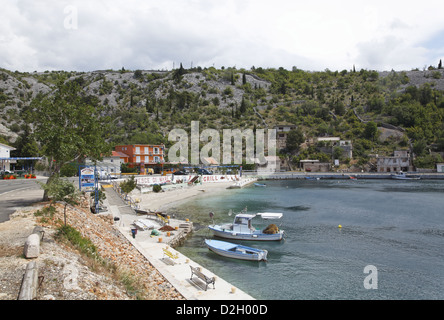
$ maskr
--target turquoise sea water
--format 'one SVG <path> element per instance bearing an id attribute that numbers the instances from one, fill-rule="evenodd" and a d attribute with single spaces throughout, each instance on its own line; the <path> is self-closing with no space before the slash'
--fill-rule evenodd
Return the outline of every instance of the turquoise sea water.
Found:
<path id="1" fill-rule="evenodd" d="M 197 230 L 185 244 L 177 249 L 192 259 L 257 299 L 273 300 L 310 299 L 444 299 L 444 181 L 340 180 L 289 180 L 283 181 L 266 181 L 267 188 L 247 187 L 243 189 L 229 190 L 220 195 L 192 200 L 173 210 L 180 215 L 188 217 L 195 222 Z M 248 207 L 248 213 L 265 212 L 281 212 L 285 215 L 277 224 L 287 233 L 283 242 L 237 242 L 269 251 L 267 262 L 253 262 L 230 259 L 216 255 L 205 247 L 203 239 L 213 237 L 206 227 L 210 223 L 209 212 L 214 212 L 215 223 L 232 222 L 234 215 L 227 215 L 230 209 L 236 212 Z M 254 218 L 255 226 L 262 228 L 266 226 L 259 218 Z M 377 279 L 377 289 L 365 289 L 364 282 L 375 285 Z M 370 265 L 376 267 L 371 272 L 363 270 Z"/>

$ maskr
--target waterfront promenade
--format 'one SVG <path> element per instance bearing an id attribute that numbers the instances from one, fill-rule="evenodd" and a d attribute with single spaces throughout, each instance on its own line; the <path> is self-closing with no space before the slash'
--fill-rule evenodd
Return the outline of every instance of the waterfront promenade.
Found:
<path id="1" fill-rule="evenodd" d="M 114 217 L 118 217 L 119 221 L 116 223 L 120 231 L 128 240 L 176 289 L 186 300 L 254 300 L 254 298 L 230 283 L 221 278 L 210 270 L 206 269 L 171 247 L 171 246 L 180 241 L 186 236 L 185 231 L 180 227 L 187 223 L 192 226 L 192 222 L 174 219 L 169 219 L 169 226 L 178 231 L 171 231 L 169 237 L 166 232 L 162 232 L 157 236 L 151 236 L 151 230 L 142 230 L 138 229 L 134 238 L 131 229 L 135 229 L 134 222 L 141 218 L 148 218 L 148 216 L 138 215 L 129 211 L 128 208 L 112 188 L 106 188 L 107 199 L 105 200 L 105 204 Z M 191 281 L 191 267 L 200 267 L 202 273 L 209 277 L 216 277 L 215 286 L 209 285 L 207 290 L 205 290 L 205 284 L 194 275 Z M 169 257 L 164 253 L 163 249 L 166 249 L 170 253 L 178 258 L 174 259 Z M 190 197 L 195 196 L 196 187 L 191 187 L 189 193 Z M 176 191 L 167 191 L 166 200 L 169 195 L 173 195 Z M 206 187 L 205 186 L 199 186 L 199 191 Z M 153 223 L 158 223 L 154 217 Z M 179 192 L 183 193 L 183 190 L 175 190 Z"/>

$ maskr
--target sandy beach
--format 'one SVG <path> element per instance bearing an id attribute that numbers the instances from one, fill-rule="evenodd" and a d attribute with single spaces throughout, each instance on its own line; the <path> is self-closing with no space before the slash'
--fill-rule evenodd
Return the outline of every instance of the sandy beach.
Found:
<path id="1" fill-rule="evenodd" d="M 235 190 L 226 189 L 234 183 L 232 182 L 220 182 L 216 183 L 205 183 L 191 186 L 183 185 L 177 185 L 175 189 L 169 189 L 159 193 L 150 192 L 148 193 L 142 193 L 138 190 L 133 192 L 132 194 L 133 199 L 139 199 L 140 201 L 139 205 L 141 210 L 150 211 L 163 212 L 168 211 L 169 208 L 179 205 L 181 202 L 188 201 L 192 198 L 204 197 L 225 192 L 229 193 Z"/>

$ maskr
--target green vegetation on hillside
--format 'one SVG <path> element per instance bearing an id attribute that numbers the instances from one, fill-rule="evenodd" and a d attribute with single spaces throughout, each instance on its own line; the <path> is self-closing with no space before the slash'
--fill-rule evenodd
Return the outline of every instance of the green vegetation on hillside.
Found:
<path id="1" fill-rule="evenodd" d="M 353 141 L 353 160 L 361 165 L 369 161 L 371 154 L 390 155 L 397 149 L 410 149 L 415 153 L 417 166 L 433 167 L 435 162 L 442 160 L 439 152 L 444 152 L 444 80 L 442 69 L 381 72 L 370 70 L 352 70 L 312 72 L 301 70 L 295 67 L 291 70 L 253 67 L 249 70 L 232 68 L 194 68 L 188 71 L 182 67 L 170 72 L 111 70 L 84 73 L 63 71 L 38 73 L 23 73 L 0 70 L 0 113 L 2 117 L 2 124 L 19 137 L 20 149 L 35 150 L 36 141 L 49 149 L 48 140 L 42 140 L 42 128 L 53 120 L 42 120 L 25 117 L 30 106 L 41 113 L 50 115 L 55 102 L 60 96 L 60 83 L 65 82 L 65 88 L 74 88 L 80 93 L 71 101 L 65 101 L 66 106 L 72 103 L 81 108 L 75 116 L 78 120 L 73 126 L 68 120 L 66 130 L 59 128 L 59 136 L 68 132 L 71 138 L 81 132 L 77 128 L 92 130 L 94 138 L 99 131 L 109 144 L 163 143 L 170 147 L 173 142 L 168 141 L 168 132 L 175 128 L 182 128 L 190 132 L 191 121 L 199 121 L 201 129 L 265 129 L 284 124 L 297 125 L 297 131 L 291 134 L 286 150 L 279 150 L 279 154 L 297 163 L 299 159 L 306 157 L 329 161 L 332 155 L 326 154 L 321 143 L 305 145 L 305 141 L 324 136 L 334 136 Z M 9 142 L 10 137 L 3 134 L 0 141 Z M 70 155 L 67 161 L 77 157 L 69 150 Z M 103 149 L 97 149 L 93 154 L 97 157 Z M 45 151 L 45 155 L 56 156 Z"/>

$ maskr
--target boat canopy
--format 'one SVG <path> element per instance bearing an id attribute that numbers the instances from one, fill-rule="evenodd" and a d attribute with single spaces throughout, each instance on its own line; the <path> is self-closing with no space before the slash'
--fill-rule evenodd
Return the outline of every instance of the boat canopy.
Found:
<path id="1" fill-rule="evenodd" d="M 231 250 L 239 246 L 238 244 L 235 244 L 227 242 L 215 240 L 206 240 L 207 243 L 216 248 L 223 250 Z"/>
<path id="2" fill-rule="evenodd" d="M 258 213 L 256 214 L 262 217 L 262 218 L 266 220 L 273 219 L 279 219 L 284 215 L 281 213 L 277 213 L 265 212 L 263 213 Z"/>
<path id="3" fill-rule="evenodd" d="M 237 214 L 236 217 L 237 218 L 241 218 L 250 220 L 256 216 L 252 214 L 248 214 L 242 213 L 241 214 Z"/>

